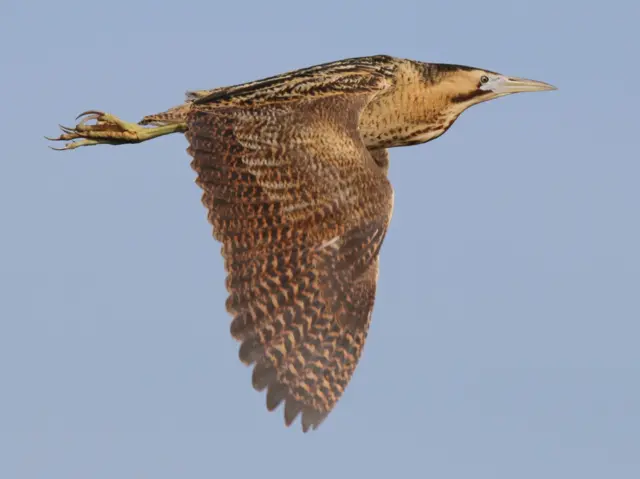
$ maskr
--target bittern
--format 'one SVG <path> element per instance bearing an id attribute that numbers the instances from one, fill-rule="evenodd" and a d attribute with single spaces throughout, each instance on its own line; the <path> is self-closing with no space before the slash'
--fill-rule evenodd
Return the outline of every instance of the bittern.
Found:
<path id="1" fill-rule="evenodd" d="M 54 140 L 70 141 L 62 150 L 91 145 L 136 143 L 177 132 L 186 134 L 192 162 L 215 238 L 222 243 L 228 294 L 226 308 L 232 316 L 230 334 L 240 342 L 239 357 L 244 364 L 254 365 L 252 377 L 253 388 L 266 391 L 266 407 L 271 411 L 284 401 L 284 421 L 288 427 L 300 413 L 303 432 L 319 426 L 341 397 L 361 356 L 373 312 L 379 268 L 379 253 L 392 216 L 394 190 L 388 180 L 388 148 L 427 143 L 446 132 L 462 112 L 473 105 L 514 93 L 556 89 L 547 83 L 502 75 L 493 71 L 457 65 L 426 63 L 382 55 L 326 63 L 239 85 L 187 93 L 186 103 L 146 118 L 137 124 L 125 122 L 110 114 L 97 111 L 84 112 L 75 128 L 61 127 L 64 133 Z"/>

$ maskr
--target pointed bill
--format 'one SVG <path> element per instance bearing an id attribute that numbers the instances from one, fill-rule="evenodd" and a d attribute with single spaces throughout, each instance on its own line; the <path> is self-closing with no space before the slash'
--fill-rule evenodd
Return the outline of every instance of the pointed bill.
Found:
<path id="1" fill-rule="evenodd" d="M 497 86 L 496 91 L 498 93 L 509 93 L 532 92 L 540 91 L 557 90 L 555 86 L 544 82 L 516 77 L 507 77 Z"/>

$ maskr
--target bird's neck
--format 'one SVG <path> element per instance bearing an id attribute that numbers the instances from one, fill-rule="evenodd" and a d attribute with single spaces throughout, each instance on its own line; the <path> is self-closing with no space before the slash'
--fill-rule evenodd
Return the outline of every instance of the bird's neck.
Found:
<path id="1" fill-rule="evenodd" d="M 432 140 L 443 134 L 452 124 L 467 106 L 462 104 L 453 104 L 450 99 L 454 93 L 446 82 L 433 83 L 425 82 L 423 75 L 415 64 L 409 63 L 399 66 L 394 87 L 370 102 L 361 115 L 359 127 L 362 138 L 369 148 L 385 148 L 418 144 Z"/>

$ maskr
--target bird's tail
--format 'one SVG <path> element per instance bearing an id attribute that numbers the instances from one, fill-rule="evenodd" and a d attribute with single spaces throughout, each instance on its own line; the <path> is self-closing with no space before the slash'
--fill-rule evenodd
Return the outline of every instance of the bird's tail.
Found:
<path id="1" fill-rule="evenodd" d="M 190 108 L 190 103 L 186 103 L 181 105 L 171 108 L 164 112 L 154 114 L 145 116 L 139 123 L 141 125 L 155 125 L 155 126 L 186 123 L 186 119 Z"/>
<path id="2" fill-rule="evenodd" d="M 207 96 L 216 91 L 223 88 L 217 88 L 212 90 L 198 90 L 186 92 L 185 103 L 171 108 L 164 112 L 145 116 L 139 123 L 141 125 L 162 125 L 186 123 L 186 119 L 191 107 L 191 105 L 194 101 Z"/>

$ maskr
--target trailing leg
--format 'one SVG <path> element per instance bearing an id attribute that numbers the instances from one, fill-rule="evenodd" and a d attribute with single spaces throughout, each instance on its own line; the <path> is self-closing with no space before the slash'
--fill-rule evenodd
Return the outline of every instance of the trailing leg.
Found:
<path id="1" fill-rule="evenodd" d="M 57 138 L 46 138 L 52 141 L 69 141 L 61 148 L 52 148 L 58 150 L 69 150 L 84 146 L 103 144 L 116 145 L 141 142 L 169 134 L 187 131 L 186 122 L 179 122 L 148 127 L 133 123 L 123 121 L 113 115 L 98 111 L 88 111 L 80 114 L 76 119 L 81 121 L 73 128 L 60 126 L 63 133 Z M 87 123 L 91 121 L 96 121 L 92 124 Z"/>

